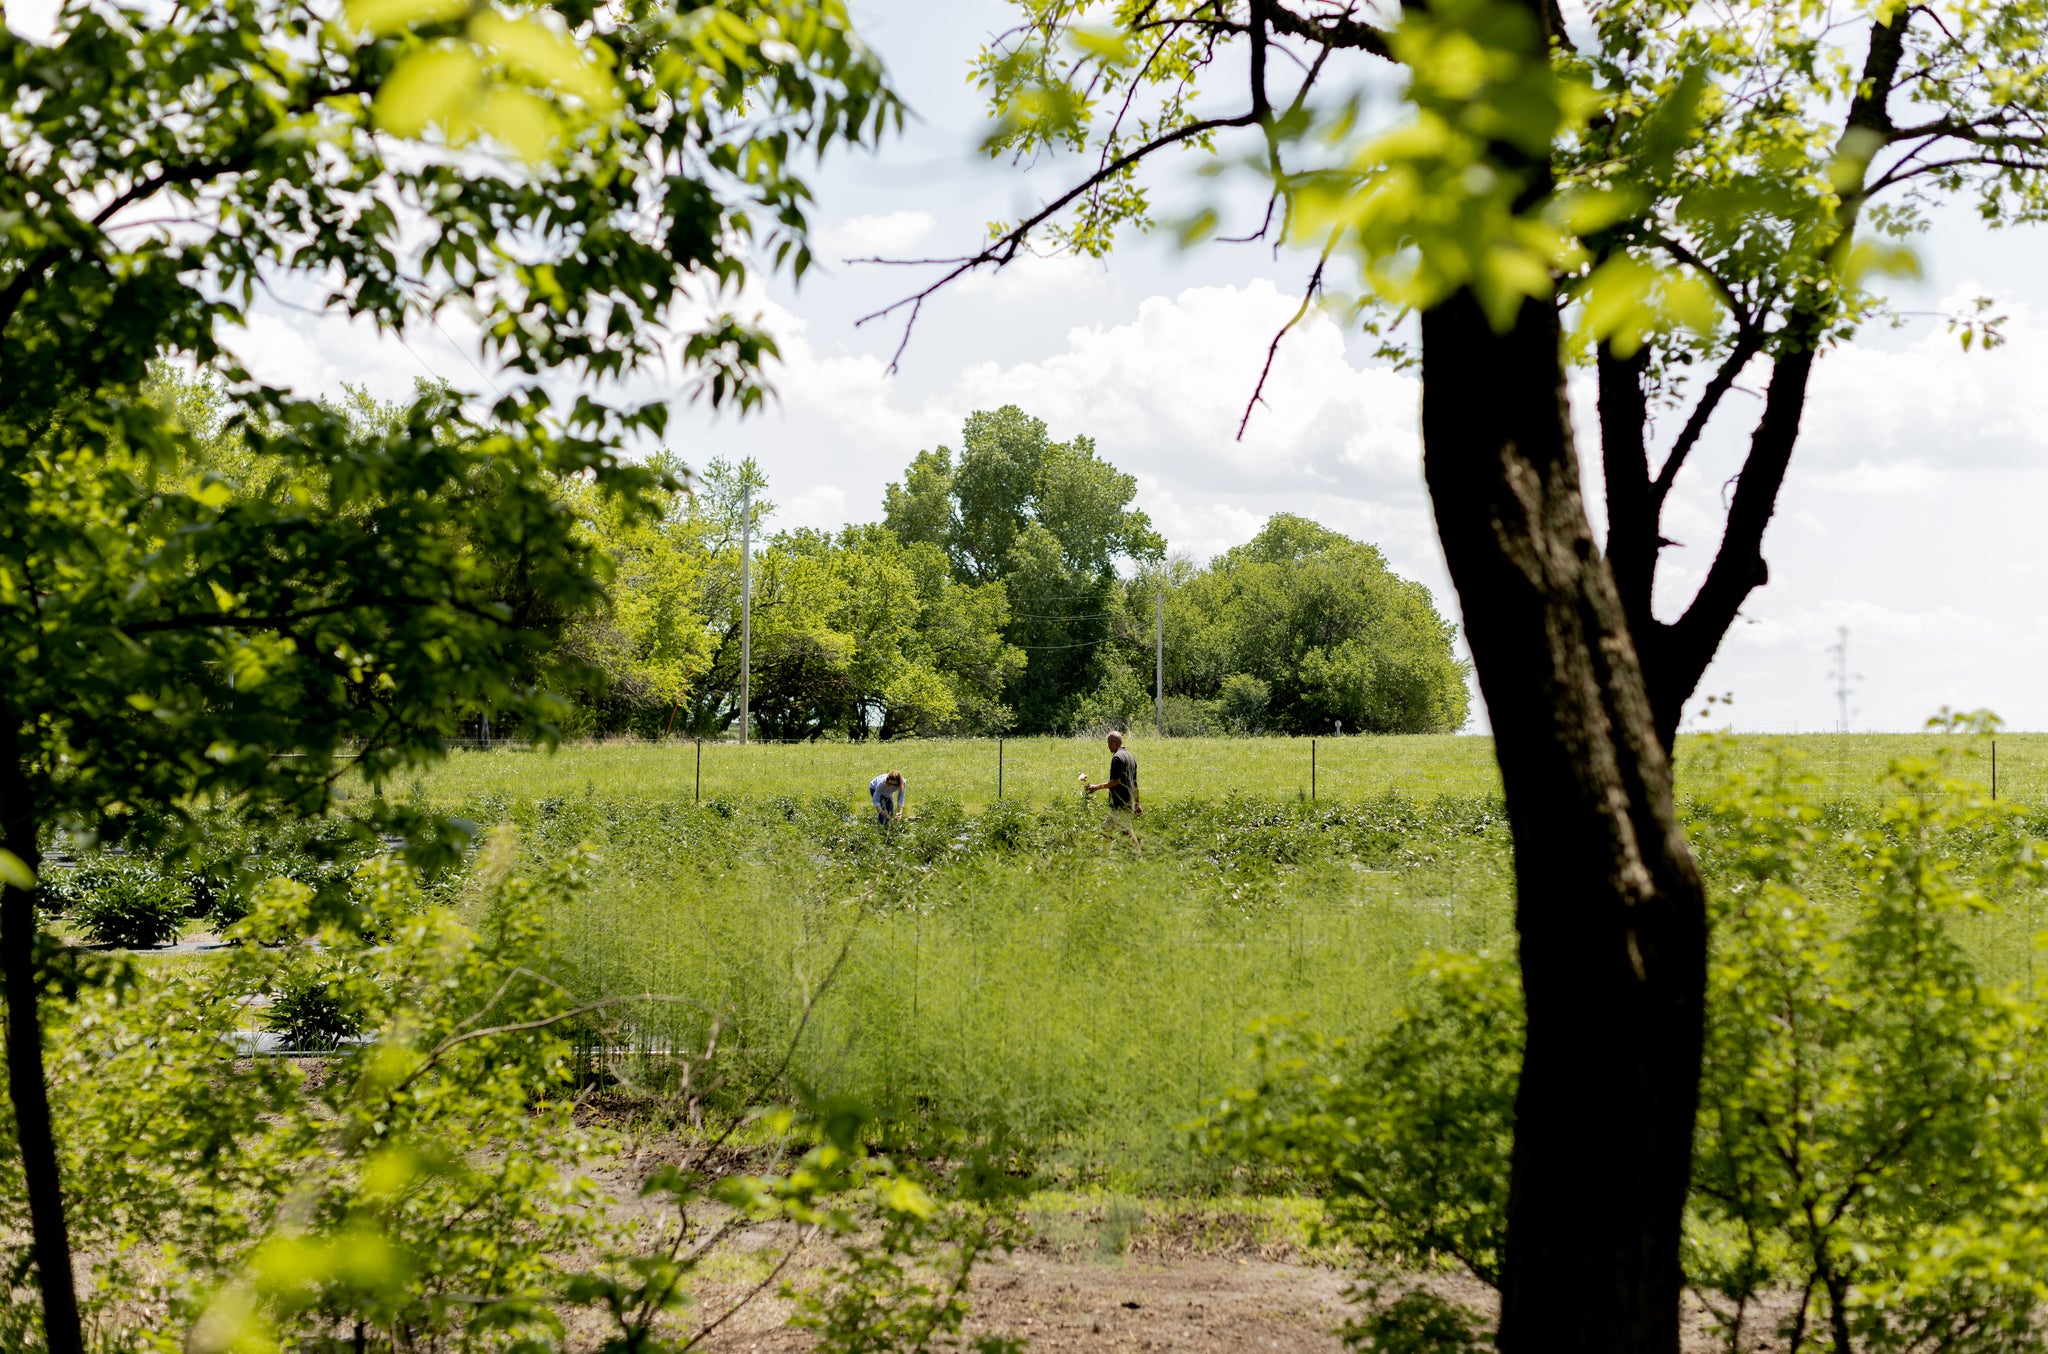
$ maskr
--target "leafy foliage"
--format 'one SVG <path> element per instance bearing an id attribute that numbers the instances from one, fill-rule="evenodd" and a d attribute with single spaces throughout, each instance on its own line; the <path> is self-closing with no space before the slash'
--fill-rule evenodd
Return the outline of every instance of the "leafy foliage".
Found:
<path id="1" fill-rule="evenodd" d="M 1691 1283 L 1711 1296 L 1730 1349 L 1748 1348 L 1767 1293 L 1789 1291 L 1799 1297 L 1777 1334 L 1794 1350 L 1824 1344 L 1838 1354 L 1937 1347 L 1989 1351 L 2035 1348 L 2041 1262 L 2031 1243 L 2048 1095 L 2033 1063 L 2044 1011 L 2033 982 L 1995 983 L 1957 931 L 2007 898 L 2031 897 L 2047 878 L 2027 826 L 1936 757 L 1895 762 L 1884 808 L 1863 823 L 1846 823 L 1818 799 L 1819 783 L 1789 757 L 1725 775 L 1694 807 L 1693 832 L 1717 889 L 1708 1040 L 1685 1259 Z M 1484 959 L 1433 959 L 1420 997 L 1379 1037 L 1355 1047 L 1275 1026 L 1258 1039 L 1253 1084 L 1220 1103 L 1199 1130 L 1208 1149 L 1328 1191 L 1331 1223 L 1362 1250 L 1376 1302 L 1395 1273 L 1447 1261 L 1488 1284 L 1499 1284 L 1519 1049 L 1519 1004 L 1508 965 Z M 1412 1293 L 1381 1304 L 1351 1335 L 1368 1348 L 1397 1348 L 1440 1315 Z"/>
<path id="2" fill-rule="evenodd" d="M 912 1347 L 878 1343 L 920 1328 L 926 1341 L 959 1330 L 966 1272 L 990 1247 L 1006 1244 L 1009 1180 L 996 1175 L 960 1183 L 961 1204 L 939 1203 L 919 1176 L 869 1148 L 866 1117 L 845 1109 L 732 1120 L 777 1151 L 690 1159 L 645 1181 L 659 1223 L 654 1240 L 614 1222 L 614 1208 L 579 1171 L 607 1142 L 570 1117 L 579 1086 L 569 1033 L 595 1013 L 537 975 L 549 943 L 542 915 L 573 903 L 587 884 L 590 860 L 573 852 L 538 870 L 517 867 L 508 840 L 484 851 L 467 887 L 471 925 L 425 898 L 405 865 L 386 858 L 359 866 L 350 889 L 358 926 L 319 925 L 312 889 L 280 878 L 263 885 L 215 966 L 174 971 L 122 961 L 80 971 L 76 1004 L 50 1031 L 54 1093 L 65 1124 L 66 1176 L 93 1205 L 75 1219 L 94 1321 L 108 1348 L 173 1351 L 319 1347 L 337 1329 L 373 1348 L 549 1351 L 565 1347 L 564 1316 L 586 1307 L 626 1348 L 669 1350 L 719 1314 L 687 1310 L 691 1279 L 724 1253 L 690 1222 L 708 1209 L 725 1213 L 724 1237 L 775 1229 L 857 1240 L 869 1271 L 857 1302 L 837 1292 L 844 1275 L 818 1270 L 796 1287 L 822 1332 L 845 1348 Z M 246 1055 L 245 1004 L 267 995 L 303 1049 L 362 1033 L 323 1066 Z M 19 1176 L 0 1176 L 0 1211 L 15 1265 L 25 1244 Z M 33 1305 L 8 1304 L 8 1347 L 32 1347 Z M 935 1265 L 952 1286 L 944 1300 L 927 1287 Z"/>
<path id="3" fill-rule="evenodd" d="M 1278 1025 L 1255 1037 L 1252 1086 L 1221 1101 L 1198 1129 L 1198 1137 L 1211 1152 L 1268 1164 L 1327 1193 L 1330 1224 L 1354 1242 L 1382 1279 L 1451 1262 L 1490 1285 L 1498 1285 L 1505 1245 L 1506 1189 L 1520 1046 L 1512 968 L 1494 958 L 1436 955 L 1424 960 L 1419 997 L 1397 1015 L 1388 1032 L 1358 1049 Z"/>
<path id="4" fill-rule="evenodd" d="M 184 882 L 140 860 L 102 856 L 60 876 L 46 891 L 52 910 L 63 912 L 89 940 L 99 944 L 131 948 L 150 948 L 176 940 L 189 914 L 193 897 Z"/>
<path id="5" fill-rule="evenodd" d="M 189 835 L 193 811 L 222 800 L 280 816 L 321 817 L 345 771 L 373 782 L 432 760 L 470 716 L 501 710 L 552 740 L 565 707 L 542 680 L 541 662 L 569 618 L 600 603 L 600 559 L 560 489 L 579 480 L 637 519 L 673 479 L 621 456 L 628 441 L 661 436 L 668 405 L 618 401 L 621 377 L 677 353 L 698 397 L 744 409 L 759 405 L 772 341 L 725 305 L 755 258 L 800 275 L 809 264 L 803 156 L 881 135 L 901 110 L 836 0 L 742 0 L 715 6 L 478 6 L 235 0 L 198 9 L 66 0 L 45 43 L 0 32 L 0 495 L 0 642 L 12 665 L 0 698 L 0 949 L 5 959 L 15 1120 L 39 1246 L 35 1267 L 55 1349 L 79 1350 L 55 1131 L 39 1077 L 33 895 L 39 843 L 54 825 L 118 837 Z M 258 289 L 361 320 L 388 334 L 465 311 L 505 379 L 488 410 L 427 389 L 402 410 L 368 419 L 261 385 L 233 359 Z M 218 416 L 162 394 L 150 364 L 170 356 L 196 365 L 223 405 Z M 447 861 L 463 834 L 452 825 L 387 806 L 383 824 L 408 832 L 417 859 Z M 591 384 L 568 409 L 553 404 L 563 378 Z"/>
<path id="6" fill-rule="evenodd" d="M 1217 557 L 1205 568 L 1167 577 L 1167 690 L 1217 702 L 1218 718 L 1233 731 L 1330 732 L 1336 724 L 1358 733 L 1452 732 L 1463 726 L 1469 713 L 1468 665 L 1455 654 L 1455 625 L 1440 616 L 1426 587 L 1394 575 L 1377 549 L 1290 514 L 1278 514 L 1249 542 Z"/>
<path id="7" fill-rule="evenodd" d="M 1989 983 L 1955 931 L 1994 896 L 2033 892 L 2048 882 L 2034 842 L 2014 828 L 2012 812 L 1953 780 L 1939 759 L 1900 762 L 1880 825 L 1858 833 L 1821 830 L 1813 780 L 1789 763 L 1737 780 L 1702 809 L 1728 884 L 1719 901 L 1696 1191 L 1702 1233 L 1694 1248 L 1698 1281 L 1726 1299 L 1731 1341 L 1766 1283 L 1789 1283 L 1801 1292 L 1788 1341 L 1826 1343 L 1839 1353 L 1935 1346 L 1973 1350 L 2032 1348 L 2042 1271 L 2032 1248 L 2013 1250 L 2017 1220 L 2035 1211 L 2019 1182 L 2039 1177 L 2048 1092 L 2034 1064 L 2044 1010 L 2033 986 Z M 1847 876 L 1857 903 L 1844 914 L 1817 889 L 1829 859 Z"/>
<path id="8" fill-rule="evenodd" d="M 920 452 L 899 482 L 886 490 L 884 522 L 906 545 L 928 544 L 943 550 L 955 577 L 964 582 L 1002 585 L 1011 608 L 1004 637 L 1024 650 L 1028 662 L 1005 689 L 1021 732 L 1062 728 L 1072 721 L 1073 702 L 1107 675 L 1093 651 L 1109 634 L 1116 609 L 1118 561 L 1157 561 L 1166 547 L 1144 513 L 1130 508 L 1137 482 L 1101 458 L 1087 435 L 1054 444 L 1044 423 L 1013 406 L 971 414 L 964 426 L 959 457 L 946 447 Z"/>

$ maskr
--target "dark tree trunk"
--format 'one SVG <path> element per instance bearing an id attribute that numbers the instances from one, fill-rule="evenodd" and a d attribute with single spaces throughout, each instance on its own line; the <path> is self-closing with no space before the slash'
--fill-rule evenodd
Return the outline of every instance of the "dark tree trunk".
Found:
<path id="1" fill-rule="evenodd" d="M 63 1195 L 42 1055 L 38 981 L 35 957 L 36 923 L 34 893 L 0 883 L 0 989 L 5 999 L 8 1086 L 31 1220 L 32 1242 L 49 1354 L 82 1354 L 83 1347 Z M 41 866 L 38 835 L 27 788 L 23 781 L 17 733 L 10 713 L 0 707 L 0 842 L 33 871 Z"/>
<path id="2" fill-rule="evenodd" d="M 1512 1165 L 1500 1346 L 1517 1354 L 1678 1350 L 1680 1223 L 1689 1180 L 1705 981 L 1704 887 L 1675 818 L 1670 768 L 1609 564 L 1596 548 L 1584 509 L 1565 399 L 1558 319 L 1549 302 L 1529 302 L 1510 333 L 1496 334 L 1471 296 L 1462 294 L 1422 316 L 1425 474 L 1496 743 L 1515 846 L 1517 918 L 1528 1028 Z"/>

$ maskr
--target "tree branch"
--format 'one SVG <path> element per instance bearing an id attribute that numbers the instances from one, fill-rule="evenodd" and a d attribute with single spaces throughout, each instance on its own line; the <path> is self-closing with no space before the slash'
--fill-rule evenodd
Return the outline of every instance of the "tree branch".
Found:
<path id="1" fill-rule="evenodd" d="M 1652 485 L 1654 505 L 1660 511 L 1685 460 L 1700 438 L 1709 419 L 1742 370 L 1761 348 L 1763 335 L 1753 329 L 1738 336 L 1737 340 L 1702 392 Z"/>
<path id="2" fill-rule="evenodd" d="M 1280 344 L 1287 335 L 1307 314 L 1321 288 L 1324 271 L 1336 242 L 1334 234 L 1325 247 L 1307 283 L 1304 296 L 1300 306 L 1274 336 L 1269 345 L 1264 364 L 1253 393 L 1245 408 L 1235 440 L 1242 442 L 1254 409 L 1263 402 L 1263 391 L 1274 364 Z"/>
<path id="3" fill-rule="evenodd" d="M 858 259 L 849 262 L 951 264 L 955 265 L 940 278 L 915 293 L 856 319 L 856 328 L 909 307 L 910 311 L 902 336 L 886 370 L 890 374 L 896 372 L 924 302 L 957 279 L 986 265 L 1005 266 L 1015 259 L 1032 232 L 1069 205 L 1127 167 L 1157 151 L 1216 130 L 1253 125 L 1258 119 L 1258 113 L 1251 111 L 1233 117 L 1202 119 L 1157 137 L 1102 166 L 973 255 L 947 259 L 904 260 Z"/>
<path id="4" fill-rule="evenodd" d="M 1327 48 L 1341 48 L 1363 51 L 1390 61 L 1394 59 L 1385 31 L 1374 25 L 1345 15 L 1315 18 L 1294 13 L 1283 5 L 1273 5 L 1268 12 L 1267 19 L 1273 31 L 1319 44 Z"/>

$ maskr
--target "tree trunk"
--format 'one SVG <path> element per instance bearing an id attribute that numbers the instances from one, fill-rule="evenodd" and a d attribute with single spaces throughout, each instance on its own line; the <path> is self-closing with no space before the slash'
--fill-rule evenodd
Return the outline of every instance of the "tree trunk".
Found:
<path id="1" fill-rule="evenodd" d="M 1527 1031 L 1513 1154 L 1499 1344 L 1506 1351 L 1677 1351 L 1681 1217 L 1689 1180 L 1705 985 L 1704 888 L 1674 815 L 1671 774 L 1610 568 L 1596 548 L 1584 509 L 1565 399 L 1558 317 L 1549 301 L 1526 303 L 1512 331 L 1497 334 L 1467 293 L 1422 316 L 1425 475 L 1495 739 L 1515 846 L 1517 914 Z"/>
<path id="2" fill-rule="evenodd" d="M 8 1085 L 31 1219 L 32 1242 L 49 1354 L 82 1354 L 83 1347 L 63 1196 L 43 1062 L 35 947 L 36 934 L 35 893 L 0 883 L 0 990 L 6 1002 L 6 1058 Z M 0 842 L 33 871 L 41 868 L 38 835 L 27 787 L 22 777 L 18 737 L 10 712 L 0 707 Z"/>

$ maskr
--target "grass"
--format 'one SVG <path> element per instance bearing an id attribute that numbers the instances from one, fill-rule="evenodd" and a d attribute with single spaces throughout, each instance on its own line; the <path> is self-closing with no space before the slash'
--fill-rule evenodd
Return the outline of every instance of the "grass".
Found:
<path id="1" fill-rule="evenodd" d="M 586 898 L 555 919 L 565 980 L 581 994 L 683 998 L 639 1008 L 603 1042 L 628 1041 L 671 1069 L 719 1030 L 717 1059 L 733 1098 L 770 1077 L 815 995 L 790 1078 L 813 1096 L 857 1099 L 917 1138 L 1002 1137 L 1021 1143 L 1065 1184 L 1148 1190 L 1195 1185 L 1216 1168 L 1190 1157 L 1183 1128 L 1241 1079 L 1254 1021 L 1294 1015 L 1333 1033 L 1365 1033 L 1392 1015 L 1421 951 L 1501 945 L 1509 928 L 1506 837 L 1491 801 L 1382 801 L 1344 808 L 1247 799 L 1165 807 L 1146 815 L 1147 859 L 1101 848 L 1094 816 L 1067 804 L 1028 808 L 1013 802 L 976 815 L 948 803 L 927 803 L 921 818 L 889 836 L 833 801 L 689 806 L 592 798 L 477 804 L 470 811 L 515 822 L 536 855 L 590 841 L 600 854 Z"/>
<path id="2" fill-rule="evenodd" d="M 1317 741 L 1317 800 L 1287 770 L 1309 752 L 1304 739 L 1178 740 L 1137 744 L 1148 792 L 1143 863 L 1098 841 L 1099 805 L 1081 805 L 1072 778 L 1104 758 L 1093 741 L 1022 739 L 1004 745 L 1005 798 L 994 800 L 994 743 L 916 742 L 874 747 L 706 745 L 703 800 L 694 798 L 695 747 L 615 745 L 463 754 L 418 788 L 425 799 L 485 823 L 513 823 L 535 855 L 589 843 L 599 854 L 586 897 L 555 919 L 565 980 L 592 997 L 661 996 L 592 1038 L 641 1051 L 634 1075 L 672 1075 L 689 1060 L 699 1093 L 737 1100 L 769 1079 L 796 1029 L 804 1028 L 789 1078 L 809 1095 L 857 1099 L 914 1137 L 1010 1137 L 1042 1160 L 1062 1187 L 1145 1193 L 1212 1192 L 1221 1168 L 1191 1156 L 1184 1127 L 1241 1080 L 1254 1022 L 1288 1016 L 1339 1036 L 1371 1033 L 1400 1007 L 1419 956 L 1431 949 L 1511 945 L 1510 845 L 1484 738 L 1364 738 Z M 1930 735 L 1733 740 L 1718 754 L 1738 764 L 1791 740 L 1836 799 L 1842 822 L 1866 819 L 1887 761 L 1947 744 Z M 2032 976 L 2041 899 L 1959 924 L 1994 980 Z M 2000 792 L 2040 803 L 2048 736 L 2000 738 Z M 866 777 L 888 764 L 910 776 L 914 821 L 885 835 L 864 809 Z M 1709 775 L 1706 743 L 1689 739 L 1680 750 L 1680 789 Z M 1955 763 L 1964 778 L 1989 773 L 1986 746 Z M 700 1055 L 716 1026 L 717 1053 L 708 1072 Z"/>
<path id="3" fill-rule="evenodd" d="M 1104 779 L 1108 760 L 1099 741 L 1068 738 L 993 740 L 914 740 L 883 743 L 754 744 L 707 743 L 699 747 L 687 742 L 568 745 L 553 753 L 520 748 L 457 752 L 413 787 L 431 801 L 447 806 L 490 796 L 536 800 L 595 795 L 610 799 L 677 801 L 827 796 L 851 804 L 864 803 L 866 782 L 883 769 L 905 771 L 913 805 L 935 797 L 977 808 L 997 801 L 999 754 L 1002 797 L 1039 805 L 1073 799 L 1077 774 Z M 1423 799 L 1496 795 L 1500 787 L 1490 738 L 1463 736 L 1302 738 L 1154 739 L 1139 734 L 1131 744 L 1141 763 L 1141 784 L 1151 804 L 1218 799 L 1233 793 L 1358 804 L 1394 791 Z M 1925 735 L 1810 735 L 1737 738 L 1735 756 L 1756 756 L 1774 742 L 1792 743 L 1840 797 L 1868 797 L 1891 758 L 1927 753 L 1950 739 Z M 2000 795 L 2035 801 L 2048 800 L 2048 734 L 2021 734 L 1997 739 Z M 1678 753 L 1681 793 L 1705 746 L 1703 738 L 1686 737 Z M 1989 781 L 1989 746 L 1970 763 L 1970 774 Z"/>

